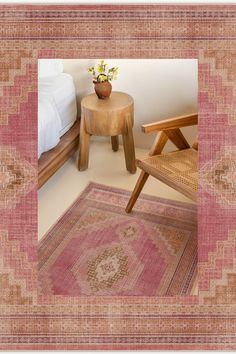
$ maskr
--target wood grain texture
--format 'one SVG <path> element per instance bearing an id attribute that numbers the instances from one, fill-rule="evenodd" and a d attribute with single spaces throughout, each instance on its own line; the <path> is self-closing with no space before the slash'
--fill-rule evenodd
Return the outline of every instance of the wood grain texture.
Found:
<path id="1" fill-rule="evenodd" d="M 193 143 L 192 147 L 193 149 L 198 150 L 198 141 L 197 140 Z"/>
<path id="2" fill-rule="evenodd" d="M 135 173 L 136 172 L 134 143 L 132 129 L 134 120 L 133 115 L 134 111 L 133 104 L 133 98 L 128 94 L 121 92 L 112 92 L 112 93 L 109 99 L 98 99 L 96 94 L 89 95 L 83 98 L 81 102 L 81 110 L 82 114 L 81 119 L 80 138 L 79 157 L 78 166 L 80 171 L 84 170 L 88 168 L 89 152 L 89 141 L 90 135 L 105 136 L 110 136 L 113 151 L 117 151 L 119 147 L 118 135 L 122 135 L 123 140 L 126 165 L 127 170 L 131 173 Z"/>
<path id="3" fill-rule="evenodd" d="M 47 152 L 43 153 L 38 161 L 38 189 L 59 169 L 72 155 L 78 148 L 79 140 L 80 121 L 78 119 L 73 126 L 67 133 L 62 136 L 60 141 L 58 145 L 54 148 Z"/>
<path id="4" fill-rule="evenodd" d="M 127 128 L 126 121 L 125 117 L 133 115 L 133 101 L 132 97 L 127 94 L 120 92 L 112 92 L 112 93 L 109 99 L 100 99 L 94 94 L 89 95 L 83 98 L 81 102 L 81 106 L 83 110 L 84 114 L 85 124 L 85 128 L 88 133 L 92 135 L 103 136 L 113 136 L 122 134 L 127 132 Z"/>
<path id="5" fill-rule="evenodd" d="M 149 176 L 149 175 L 147 172 L 141 171 L 140 175 L 137 181 L 134 189 L 127 205 L 125 210 L 128 214 L 129 213 L 131 212 L 133 207 L 141 192 Z"/>
<path id="6" fill-rule="evenodd" d="M 81 171 L 83 171 L 87 169 L 88 168 L 89 156 L 89 150 L 90 134 L 86 132 L 85 124 L 84 111 L 82 106 L 81 116 L 80 133 L 79 153 L 78 156 L 78 169 Z"/>
<path id="7" fill-rule="evenodd" d="M 147 133 L 151 133 L 155 131 L 160 131 L 168 129 L 174 129 L 183 127 L 187 126 L 196 125 L 198 121 L 198 117 L 197 113 L 193 113 L 195 114 L 181 116 L 168 119 L 153 123 L 142 125 L 142 128 L 143 132 Z"/>
<path id="8" fill-rule="evenodd" d="M 178 149 L 183 150 L 181 149 L 186 149 L 190 147 L 187 141 L 179 128 L 177 128 L 175 129 L 165 130 L 165 133 L 169 139 Z"/>
<path id="9" fill-rule="evenodd" d="M 144 186 L 149 176 L 148 172 L 142 171 L 141 171 L 140 175 L 137 181 L 129 201 L 126 207 L 125 212 L 130 213 Z M 149 153 L 149 157 L 161 153 L 168 139 L 167 135 L 163 132 L 160 132 L 157 136 Z"/>
<path id="10" fill-rule="evenodd" d="M 118 151 L 119 147 L 119 137 L 117 136 L 111 136 L 111 139 L 112 149 L 114 152 Z"/>
<path id="11" fill-rule="evenodd" d="M 156 137 L 154 141 L 151 149 L 149 153 L 149 156 L 154 156 L 152 155 L 160 154 L 163 150 L 163 149 L 166 144 L 168 140 L 168 139 L 167 135 L 163 132 L 160 132 Z"/>
<path id="12" fill-rule="evenodd" d="M 123 134 L 122 135 L 124 150 L 126 165 L 127 170 L 131 173 L 135 173 L 136 172 L 135 155 L 134 142 L 131 122 L 131 118 L 129 115 L 126 119 L 127 123 L 127 133 Z"/>

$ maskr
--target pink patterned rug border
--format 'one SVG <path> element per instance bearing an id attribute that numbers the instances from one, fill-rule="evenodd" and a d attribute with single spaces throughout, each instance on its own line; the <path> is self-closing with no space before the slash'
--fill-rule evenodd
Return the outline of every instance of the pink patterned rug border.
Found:
<path id="1" fill-rule="evenodd" d="M 1 296 L 0 347 L 12 349 L 34 348 L 41 349 L 93 348 L 154 349 L 236 349 L 235 329 L 236 313 L 235 287 L 236 275 L 236 219 L 234 179 L 236 150 L 235 91 L 236 80 L 235 73 L 236 5 L 179 5 L 85 6 L 58 6 L 0 5 L 0 30 L 3 67 L 0 74 L 0 157 L 2 170 L 12 177 L 12 184 L 0 192 L 1 219 L 0 224 L 0 281 L 6 291 Z M 199 65 L 199 174 L 200 178 L 198 207 L 199 229 L 199 296 L 194 299 L 172 299 L 162 298 L 157 302 L 143 298 L 138 300 L 118 298 L 108 299 L 80 300 L 44 299 L 45 304 L 38 302 L 37 285 L 37 212 L 36 179 L 37 153 L 37 57 L 92 58 L 96 47 L 96 57 L 127 58 L 197 58 Z M 93 319 L 103 330 L 104 335 L 96 333 Z M 122 311 L 123 307 L 129 315 L 127 319 Z M 81 332 L 81 337 L 73 335 Z M 112 22 L 107 18 L 108 11 Z"/>

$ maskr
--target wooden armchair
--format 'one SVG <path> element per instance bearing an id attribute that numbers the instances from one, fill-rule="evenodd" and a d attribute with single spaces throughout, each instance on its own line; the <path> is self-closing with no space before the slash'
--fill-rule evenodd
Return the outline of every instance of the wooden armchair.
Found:
<path id="1" fill-rule="evenodd" d="M 148 157 L 142 160 L 136 160 L 137 166 L 142 170 L 138 180 L 126 208 L 126 212 L 130 213 L 145 183 L 150 175 L 156 178 L 190 198 L 192 200 L 196 201 L 197 197 L 197 179 L 198 175 L 197 170 L 197 155 L 198 145 L 197 140 L 191 148 L 180 129 L 182 127 L 196 125 L 198 120 L 198 116 L 196 113 L 190 115 L 182 116 L 169 119 L 154 123 L 143 125 L 142 129 L 144 133 L 160 132 L 154 142 Z M 162 153 L 164 147 L 168 139 L 176 146 L 179 150 L 166 153 Z"/>

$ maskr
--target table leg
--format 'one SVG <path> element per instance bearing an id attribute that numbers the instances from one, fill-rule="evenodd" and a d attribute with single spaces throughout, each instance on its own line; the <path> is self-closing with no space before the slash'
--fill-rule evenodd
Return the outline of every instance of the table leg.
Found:
<path id="1" fill-rule="evenodd" d="M 132 128 L 129 128 L 127 133 L 122 135 L 123 141 L 124 150 L 126 163 L 126 167 L 129 172 L 133 174 L 136 172 L 135 155 L 134 142 L 133 137 Z"/>
<path id="2" fill-rule="evenodd" d="M 85 170 L 88 168 L 89 154 L 89 148 L 90 134 L 87 133 L 85 127 L 84 118 L 85 117 L 81 116 L 80 127 L 79 147 L 78 169 L 81 171 Z"/>
<path id="3" fill-rule="evenodd" d="M 114 152 L 118 151 L 119 147 L 119 137 L 117 136 L 111 136 L 111 139 L 112 149 Z"/>

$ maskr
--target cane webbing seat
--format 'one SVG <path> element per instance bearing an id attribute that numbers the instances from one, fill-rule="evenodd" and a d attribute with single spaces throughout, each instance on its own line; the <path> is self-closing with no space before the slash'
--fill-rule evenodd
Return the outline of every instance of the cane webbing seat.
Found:
<path id="1" fill-rule="evenodd" d="M 137 166 L 149 174 L 156 178 L 185 195 L 196 202 L 197 192 L 198 179 L 197 166 L 197 151 L 192 148 L 176 151 L 148 157 L 142 160 L 136 160 Z"/>
<path id="2" fill-rule="evenodd" d="M 146 133 L 158 132 L 158 134 L 149 153 L 149 156 L 141 160 L 136 160 L 136 164 L 141 170 L 140 174 L 125 210 L 130 213 L 149 176 L 150 175 L 161 181 L 171 187 L 180 192 L 195 202 L 197 198 L 198 178 L 197 166 L 198 154 L 198 143 L 196 139 L 191 148 L 180 129 L 181 128 L 194 125 L 197 125 L 198 119 L 197 113 L 187 115 L 176 117 L 144 125 L 142 127 L 143 132 Z M 168 140 L 170 140 L 179 150 L 166 153 L 162 152 Z"/>

